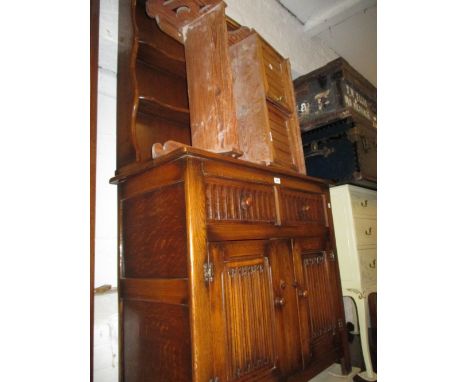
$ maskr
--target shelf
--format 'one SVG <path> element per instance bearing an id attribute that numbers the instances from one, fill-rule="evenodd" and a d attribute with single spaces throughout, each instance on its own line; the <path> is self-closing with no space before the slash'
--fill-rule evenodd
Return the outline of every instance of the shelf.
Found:
<path id="1" fill-rule="evenodd" d="M 182 78 L 186 78 L 186 72 L 185 61 L 159 48 L 152 43 L 147 41 L 139 40 L 139 46 L 137 56 L 137 60 L 141 60 L 147 65 L 154 67 L 157 69 L 166 71 Z"/>
<path id="2" fill-rule="evenodd" d="M 190 124 L 190 117 L 189 110 L 185 108 L 178 107 L 166 104 L 154 98 L 150 97 L 139 97 L 139 105 L 138 112 L 152 115 L 167 120 L 181 123 L 185 125 Z"/>

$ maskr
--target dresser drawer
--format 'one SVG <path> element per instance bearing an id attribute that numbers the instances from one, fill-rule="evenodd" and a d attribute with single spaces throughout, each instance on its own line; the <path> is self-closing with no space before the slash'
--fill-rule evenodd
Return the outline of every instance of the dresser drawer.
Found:
<path id="1" fill-rule="evenodd" d="M 268 104 L 268 113 L 270 125 L 270 137 L 273 155 L 273 161 L 278 164 L 288 168 L 295 168 L 293 160 L 293 156 L 291 150 L 291 143 L 289 125 L 289 119 L 274 107 Z"/>
<path id="2" fill-rule="evenodd" d="M 354 221 L 355 225 L 356 243 L 358 248 L 372 246 L 376 246 L 377 242 L 377 221 L 374 219 L 356 218 Z"/>
<path id="3" fill-rule="evenodd" d="M 206 211 L 208 222 L 222 221 L 266 223 L 276 223 L 276 209 L 274 191 L 273 186 L 262 185 L 245 182 L 239 182 L 225 179 L 213 178 L 205 178 L 206 200 Z"/>
<path id="4" fill-rule="evenodd" d="M 369 217 L 376 218 L 377 210 L 377 204 L 376 193 L 361 192 L 357 190 L 352 189 L 350 192 L 351 203 L 352 207 L 352 211 L 354 216 L 364 216 Z"/>
<path id="5" fill-rule="evenodd" d="M 359 264 L 360 264 L 361 280 L 364 286 L 374 285 L 375 286 L 377 282 L 377 251 L 375 247 L 371 249 L 364 249 L 358 250 Z"/>
<path id="6" fill-rule="evenodd" d="M 308 193 L 285 189 L 281 189 L 281 199 L 282 223 L 286 225 L 291 224 L 295 224 L 314 223 L 322 225 L 327 225 L 325 210 L 324 205 L 325 204 L 324 195 L 319 193 Z"/>
<path id="7" fill-rule="evenodd" d="M 286 74 L 285 61 L 281 56 L 277 54 L 274 50 L 264 43 L 262 43 L 262 54 L 266 84 L 266 94 L 271 100 L 284 106 L 289 109 L 287 97 L 285 92 L 284 79 Z"/>

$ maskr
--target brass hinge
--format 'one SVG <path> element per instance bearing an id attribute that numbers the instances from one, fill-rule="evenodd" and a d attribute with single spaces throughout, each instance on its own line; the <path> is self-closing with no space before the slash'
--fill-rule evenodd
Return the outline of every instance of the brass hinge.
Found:
<path id="1" fill-rule="evenodd" d="M 213 263 L 209 262 L 207 262 L 203 264 L 204 272 L 204 278 L 205 282 L 209 283 L 213 282 L 214 276 L 214 272 Z M 214 382 L 216 382 L 215 380 Z"/>

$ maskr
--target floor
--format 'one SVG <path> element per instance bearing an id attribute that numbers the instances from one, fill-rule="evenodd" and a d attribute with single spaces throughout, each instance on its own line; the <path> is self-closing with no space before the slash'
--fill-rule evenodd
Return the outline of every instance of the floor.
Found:
<path id="1" fill-rule="evenodd" d="M 353 382 L 353 377 L 365 368 L 361 347 L 360 338 L 358 334 L 353 334 L 349 333 L 348 337 L 348 341 L 350 352 L 350 359 L 352 367 L 352 370 L 350 374 L 346 376 L 341 375 L 341 366 L 338 364 L 334 364 L 312 379 L 308 382 Z M 377 330 L 373 329 L 369 329 L 369 336 L 371 356 L 374 371 L 377 372 L 377 355 L 376 351 L 377 347 Z"/>
<path id="2" fill-rule="evenodd" d="M 328 368 L 309 381 L 310 382 L 353 382 L 353 377 L 361 371 L 359 368 L 353 367 L 351 373 L 346 376 L 341 375 L 341 368 L 340 364 L 333 364 Z"/>

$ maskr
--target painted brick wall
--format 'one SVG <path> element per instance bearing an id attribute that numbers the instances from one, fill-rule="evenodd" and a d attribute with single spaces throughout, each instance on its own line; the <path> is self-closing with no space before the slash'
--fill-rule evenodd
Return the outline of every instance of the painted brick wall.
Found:
<path id="1" fill-rule="evenodd" d="M 290 59 L 294 77 L 305 74 L 322 66 L 338 57 L 336 53 L 325 45 L 321 39 L 317 37 L 313 38 L 308 37 L 303 34 L 303 25 L 292 15 L 286 10 L 275 0 L 224 0 L 227 5 L 226 14 L 241 24 L 253 28 L 266 40 L 282 55 Z"/>

